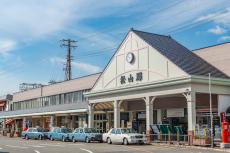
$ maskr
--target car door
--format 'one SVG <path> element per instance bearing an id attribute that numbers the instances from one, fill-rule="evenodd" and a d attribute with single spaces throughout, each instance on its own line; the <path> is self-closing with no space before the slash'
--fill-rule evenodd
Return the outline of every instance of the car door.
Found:
<path id="1" fill-rule="evenodd" d="M 60 127 L 57 131 L 57 138 L 58 140 L 62 140 L 62 129 Z"/>
<path id="2" fill-rule="evenodd" d="M 83 132 L 84 134 L 84 132 L 82 128 L 80 129 L 79 130 L 79 140 L 81 141 L 85 141 L 84 136 Z"/>
<path id="3" fill-rule="evenodd" d="M 78 134 L 79 136 L 79 129 L 76 129 L 73 134 L 74 139 L 78 141 L 79 141 Z"/>
<path id="4" fill-rule="evenodd" d="M 31 128 L 29 128 L 27 132 L 28 139 L 29 137 L 31 140 L 32 136 L 32 133 L 33 129 Z"/>
<path id="5" fill-rule="evenodd" d="M 54 129 L 54 130 L 52 134 L 53 139 L 57 140 L 58 138 L 58 132 L 59 128 L 58 128 Z"/>
<path id="6" fill-rule="evenodd" d="M 38 133 L 37 129 L 33 129 L 32 134 L 31 134 L 33 138 L 33 139 L 37 139 L 38 137 Z"/>
<path id="7" fill-rule="evenodd" d="M 116 137 L 115 139 L 116 133 L 116 129 L 112 129 L 111 134 L 110 132 L 108 137 L 111 139 L 112 142 L 116 142 Z"/>
<path id="8" fill-rule="evenodd" d="M 116 134 L 114 136 L 115 141 L 118 143 L 122 143 L 123 141 L 121 130 L 122 129 L 116 129 Z"/>

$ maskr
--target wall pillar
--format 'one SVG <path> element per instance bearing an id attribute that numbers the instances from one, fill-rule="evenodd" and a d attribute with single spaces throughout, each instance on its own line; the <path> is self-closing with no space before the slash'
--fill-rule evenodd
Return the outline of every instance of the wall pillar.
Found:
<path id="1" fill-rule="evenodd" d="M 94 104 L 89 104 L 88 107 L 89 112 L 88 115 L 88 126 L 89 128 L 93 128 L 94 126 Z"/>
<path id="2" fill-rule="evenodd" d="M 118 100 L 115 100 L 114 103 L 114 128 L 120 128 L 120 105 Z"/>
<path id="3" fill-rule="evenodd" d="M 55 116 L 53 115 L 51 116 L 50 117 L 49 128 L 53 128 L 54 126 L 54 120 Z"/>
<path id="4" fill-rule="evenodd" d="M 27 120 L 26 122 L 26 117 L 23 117 L 23 122 L 22 124 L 23 132 L 26 128 L 26 124 Z"/>
<path id="5" fill-rule="evenodd" d="M 145 97 L 144 99 L 146 106 L 146 134 L 150 134 L 151 129 L 150 125 L 154 124 L 153 123 L 153 102 L 155 99 L 155 97 L 150 98 L 149 96 Z"/>
<path id="6" fill-rule="evenodd" d="M 72 115 L 71 120 L 70 128 L 73 129 L 75 128 L 75 117 L 76 116 Z"/>
<path id="7" fill-rule="evenodd" d="M 162 118 L 161 109 L 157 109 L 157 124 L 162 124 Z"/>
<path id="8" fill-rule="evenodd" d="M 194 92 L 187 92 L 189 93 L 184 93 L 185 98 L 186 96 L 187 104 L 188 120 L 188 141 L 189 145 L 192 145 L 193 141 L 193 139 L 196 123 L 196 93 Z"/>

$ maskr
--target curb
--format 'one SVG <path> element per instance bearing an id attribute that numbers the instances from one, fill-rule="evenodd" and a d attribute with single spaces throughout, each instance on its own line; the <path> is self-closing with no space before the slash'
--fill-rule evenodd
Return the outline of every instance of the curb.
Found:
<path id="1" fill-rule="evenodd" d="M 188 146 L 184 145 L 172 144 L 165 144 L 155 143 L 151 143 L 151 145 L 156 146 L 171 146 L 185 148 L 201 149 L 206 150 L 210 150 L 222 152 L 229 152 L 230 153 L 230 149 L 226 149 L 214 148 L 207 147 L 195 146 Z"/>

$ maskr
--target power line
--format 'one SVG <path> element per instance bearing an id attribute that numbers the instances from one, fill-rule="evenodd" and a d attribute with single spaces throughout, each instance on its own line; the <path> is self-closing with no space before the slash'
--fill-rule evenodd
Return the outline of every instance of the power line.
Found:
<path id="1" fill-rule="evenodd" d="M 73 49 L 77 47 L 76 45 L 75 45 L 77 41 L 69 39 L 62 39 L 61 42 L 62 42 L 61 47 L 66 47 L 67 49 L 66 62 L 64 70 L 65 72 L 65 80 L 71 80 L 72 78 L 72 73 L 71 60 L 72 62 L 71 49 Z"/>

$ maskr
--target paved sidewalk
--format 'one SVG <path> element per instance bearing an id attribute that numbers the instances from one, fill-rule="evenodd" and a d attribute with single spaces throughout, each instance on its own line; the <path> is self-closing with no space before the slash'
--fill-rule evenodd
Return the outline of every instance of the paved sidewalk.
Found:
<path id="1" fill-rule="evenodd" d="M 169 146 L 167 147 L 174 146 L 175 146 L 183 148 L 199 149 L 210 150 L 224 152 L 229 152 L 230 153 L 230 148 L 227 148 L 223 149 L 219 147 L 214 147 L 214 148 L 202 146 L 193 146 L 183 145 L 173 144 L 159 143 L 151 143 L 151 145 L 156 146 L 160 146 L 158 145 L 165 146 Z"/>

